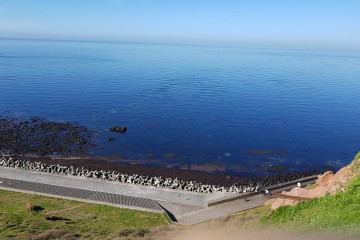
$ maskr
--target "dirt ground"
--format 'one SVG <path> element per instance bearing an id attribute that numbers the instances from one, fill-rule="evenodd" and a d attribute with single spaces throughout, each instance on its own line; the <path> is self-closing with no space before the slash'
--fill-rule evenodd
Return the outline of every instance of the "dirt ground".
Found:
<path id="1" fill-rule="evenodd" d="M 327 195 L 334 195 L 340 191 L 344 191 L 344 186 L 359 172 L 354 168 L 360 164 L 360 159 L 357 159 L 349 165 L 341 169 L 335 174 L 329 171 L 319 176 L 314 186 L 310 189 L 303 188 L 299 187 L 294 188 L 288 192 L 283 192 L 282 194 L 286 195 L 299 197 L 304 198 L 316 198 L 323 197 Z M 265 204 L 270 206 L 272 210 L 277 209 L 282 206 L 293 206 L 299 203 L 301 201 L 297 200 L 280 198 L 275 198 L 270 200 Z"/>

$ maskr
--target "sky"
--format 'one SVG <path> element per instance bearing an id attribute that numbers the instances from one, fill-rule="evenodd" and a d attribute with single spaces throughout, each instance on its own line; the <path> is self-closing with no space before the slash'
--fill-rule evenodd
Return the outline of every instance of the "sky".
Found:
<path id="1" fill-rule="evenodd" d="M 319 46 L 360 49 L 360 0 L 354 0 L 56 0 L 0 0 L 0 38 L 25 38 L 48 39 L 93 40 L 140 42 L 208 44 L 289 45 Z"/>

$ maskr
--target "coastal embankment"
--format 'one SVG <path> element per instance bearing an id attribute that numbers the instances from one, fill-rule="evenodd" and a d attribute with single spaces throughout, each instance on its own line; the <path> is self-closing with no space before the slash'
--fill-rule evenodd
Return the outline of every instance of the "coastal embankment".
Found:
<path id="1" fill-rule="evenodd" d="M 103 161 L 87 159 L 71 159 L 43 157 L 23 157 L 19 156 L 15 157 L 7 157 L 3 156 L 0 160 L 0 166 L 18 168 L 28 170 L 59 174 L 98 179 L 149 186 L 173 189 L 202 193 L 224 192 L 237 193 L 255 192 L 260 190 L 260 188 L 272 186 L 313 175 L 313 172 L 291 173 L 252 178 L 246 177 L 229 176 L 218 174 L 201 173 L 188 170 L 182 170 L 143 166 L 124 164 L 107 163 Z"/>

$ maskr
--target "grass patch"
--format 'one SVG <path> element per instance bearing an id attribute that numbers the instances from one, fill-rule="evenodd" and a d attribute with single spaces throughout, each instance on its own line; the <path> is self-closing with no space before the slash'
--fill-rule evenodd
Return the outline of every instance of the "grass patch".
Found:
<path id="1" fill-rule="evenodd" d="M 360 161 L 355 161 L 360 159 L 360 153 L 359 151 L 355 157 L 355 159 L 352 165 L 352 171 L 356 172 L 360 172 Z"/>
<path id="2" fill-rule="evenodd" d="M 305 187 L 305 189 L 310 190 L 316 188 L 317 185 L 314 183 L 315 184 L 310 184 Z"/>
<path id="3" fill-rule="evenodd" d="M 360 152 L 358 152 L 355 157 L 355 160 L 360 159 Z"/>
<path id="4" fill-rule="evenodd" d="M 147 229 L 168 225 L 169 221 L 166 215 L 119 208 L 95 204 L 85 204 L 81 202 L 20 193 L 2 190 L 0 190 L 0 239 L 10 238 L 39 239 L 53 239 L 51 234 L 62 234 L 68 236 L 63 239 L 74 239 L 74 237 L 82 239 L 106 239 L 119 233 L 124 232 L 130 232 L 138 237 L 142 237 L 150 233 Z M 32 212 L 26 209 L 25 206 L 27 201 L 44 209 L 37 212 Z M 53 217 L 56 221 L 47 220 L 46 217 Z M 39 235 L 40 233 L 45 234 L 44 238 Z"/>
<path id="5" fill-rule="evenodd" d="M 277 226 L 281 228 L 299 229 L 299 228 L 312 231 L 316 231 L 323 230 L 331 232 L 354 234 L 360 234 L 360 174 L 358 174 L 348 185 L 345 192 L 338 193 L 334 196 L 329 196 L 300 203 L 296 206 L 292 207 L 288 206 L 284 206 L 273 212 L 269 216 L 262 218 L 262 223 L 266 225 Z M 355 159 L 359 158 L 360 154 L 358 154 Z"/>

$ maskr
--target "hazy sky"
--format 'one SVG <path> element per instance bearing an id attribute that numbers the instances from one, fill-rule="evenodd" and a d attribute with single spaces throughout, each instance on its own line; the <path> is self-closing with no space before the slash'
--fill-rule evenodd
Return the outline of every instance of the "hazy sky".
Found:
<path id="1" fill-rule="evenodd" d="M 222 44 L 296 44 L 320 46 L 328 46 L 360 49 L 360 0 L 0 0 L 0 37 L 74 39 L 107 40 L 159 42 Z"/>

